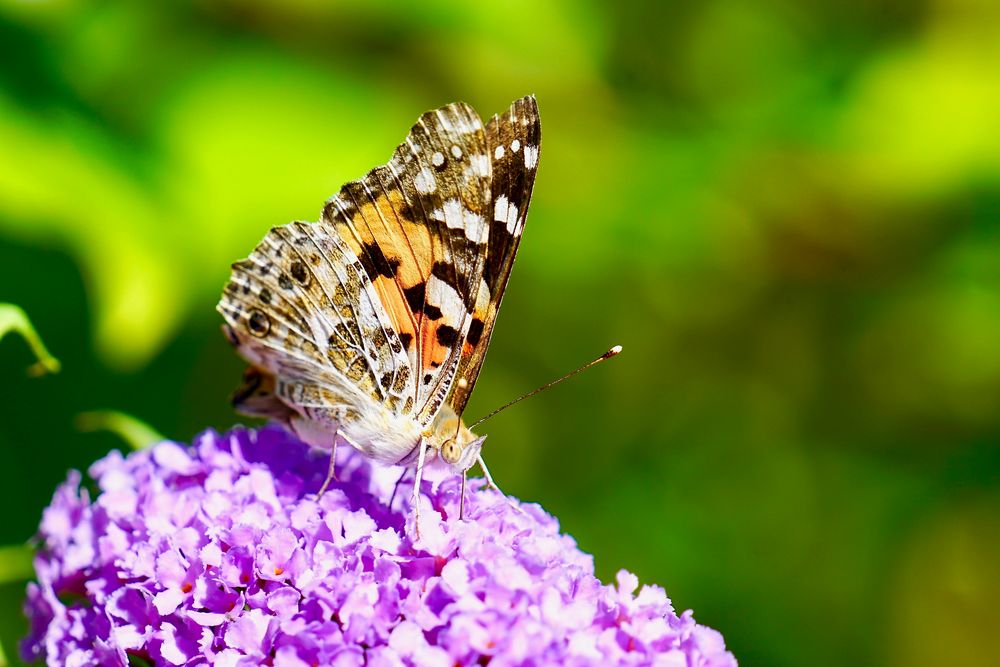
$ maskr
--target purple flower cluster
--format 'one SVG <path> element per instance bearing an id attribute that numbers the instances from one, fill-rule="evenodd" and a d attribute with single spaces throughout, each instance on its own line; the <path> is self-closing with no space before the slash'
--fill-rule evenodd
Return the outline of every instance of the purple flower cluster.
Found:
<path id="1" fill-rule="evenodd" d="M 39 582 L 30 584 L 26 606 L 32 629 L 22 648 L 25 659 L 66 666 L 143 664 L 302 667 L 313 665 L 431 666 L 480 665 L 591 665 L 736 666 L 719 633 L 695 623 L 689 611 L 677 616 L 661 587 L 639 586 L 634 575 L 621 571 L 616 586 L 602 584 L 594 577 L 592 560 L 537 505 L 518 505 L 472 482 L 466 505 L 467 520 L 458 521 L 458 481 L 450 475 L 428 478 L 421 497 L 420 536 L 415 539 L 407 488 L 393 496 L 401 470 L 375 466 L 345 446 L 338 449 L 338 483 L 320 499 L 315 496 L 327 468 L 325 458 L 278 428 L 201 434 L 191 449 L 168 441 L 125 457 L 114 451 L 89 470 L 100 491 L 93 500 L 76 472 L 58 490 L 41 523 L 36 569 Z"/>

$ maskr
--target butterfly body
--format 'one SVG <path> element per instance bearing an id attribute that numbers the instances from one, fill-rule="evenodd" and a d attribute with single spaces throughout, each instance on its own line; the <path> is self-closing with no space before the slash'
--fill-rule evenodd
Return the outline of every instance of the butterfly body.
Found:
<path id="1" fill-rule="evenodd" d="M 463 473 L 479 460 L 482 440 L 465 427 L 461 416 L 480 371 L 523 228 L 538 160 L 540 128 L 534 97 L 519 99 L 485 126 L 469 105 L 457 103 L 423 114 L 386 164 L 343 186 L 325 205 L 319 222 L 294 222 L 272 229 L 247 259 L 237 262 L 218 306 L 229 339 L 250 365 L 233 400 L 238 410 L 283 422 L 305 441 L 318 447 L 333 448 L 339 438 L 378 462 L 418 467 L 437 459 Z"/>
<path id="2" fill-rule="evenodd" d="M 357 419 L 345 419 L 338 423 L 337 435 L 356 449 L 375 461 L 388 465 L 412 466 L 416 464 L 422 441 L 431 453 L 431 461 L 439 453 L 446 451 L 450 442 L 473 443 L 479 440 L 461 421 L 449 406 L 442 406 L 431 425 L 426 429 L 411 418 L 393 413 L 376 404 L 361 405 Z M 319 448 L 330 448 L 332 443 L 330 423 L 326 421 L 317 421 L 294 414 L 285 422 L 304 442 Z M 462 447 L 458 461 L 452 464 L 460 471 L 466 470 L 474 464 L 479 454 L 479 445 Z M 451 463 L 448 455 L 441 455 L 442 462 Z"/>

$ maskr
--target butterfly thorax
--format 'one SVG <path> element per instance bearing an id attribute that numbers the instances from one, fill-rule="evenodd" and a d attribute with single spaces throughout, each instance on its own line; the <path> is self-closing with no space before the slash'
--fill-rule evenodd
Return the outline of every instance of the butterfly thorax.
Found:
<path id="1" fill-rule="evenodd" d="M 345 419 L 338 425 L 338 435 L 364 454 L 379 462 L 391 465 L 410 465 L 419 447 L 422 434 L 421 425 L 408 416 L 396 414 L 388 410 L 375 408 L 358 414 L 355 419 Z"/>
<path id="2" fill-rule="evenodd" d="M 302 414 L 295 414 L 286 420 L 291 429 L 306 442 L 318 447 L 330 449 L 334 437 L 339 437 L 369 457 L 384 464 L 408 466 L 416 465 L 421 441 L 427 443 L 427 461 L 438 460 L 463 472 L 475 464 L 482 442 L 465 425 L 449 405 L 444 405 L 429 427 L 424 427 L 407 415 L 399 415 L 380 407 L 372 406 L 366 411 L 357 413 L 335 425 L 326 420 L 317 420 Z"/>
<path id="3" fill-rule="evenodd" d="M 340 424 L 339 433 L 358 450 L 374 459 L 387 464 L 409 466 L 416 465 L 421 439 L 427 444 L 427 461 L 438 460 L 460 471 L 466 470 L 476 463 L 483 439 L 474 435 L 448 405 L 444 405 L 428 428 L 422 429 L 419 423 L 405 416 L 393 414 L 385 410 L 373 411 L 368 416 Z"/>

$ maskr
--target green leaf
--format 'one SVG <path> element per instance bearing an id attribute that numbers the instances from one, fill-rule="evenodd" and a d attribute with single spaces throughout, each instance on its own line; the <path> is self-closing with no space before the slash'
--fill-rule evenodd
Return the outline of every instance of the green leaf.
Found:
<path id="1" fill-rule="evenodd" d="M 24 312 L 20 307 L 12 304 L 0 303 L 0 340 L 8 333 L 13 332 L 20 334 L 27 342 L 38 361 L 28 369 L 29 375 L 36 376 L 46 373 L 55 373 L 59 371 L 61 366 L 59 361 L 50 354 Z"/>

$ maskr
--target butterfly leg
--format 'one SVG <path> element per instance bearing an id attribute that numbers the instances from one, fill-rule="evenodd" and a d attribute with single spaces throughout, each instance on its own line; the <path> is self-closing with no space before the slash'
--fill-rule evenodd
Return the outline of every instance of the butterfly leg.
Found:
<path id="1" fill-rule="evenodd" d="M 462 471 L 462 478 L 460 491 L 460 495 L 459 518 L 460 521 L 464 519 L 464 510 L 465 504 L 466 488 L 467 470 Z"/>
<path id="2" fill-rule="evenodd" d="M 420 536 L 419 525 L 419 499 L 423 473 L 423 469 L 425 462 L 426 452 L 428 445 L 426 440 L 421 438 L 415 475 L 412 502 L 414 515 L 415 537 L 418 540 Z"/>
<path id="3" fill-rule="evenodd" d="M 332 480 L 337 482 L 335 467 L 336 461 L 337 439 L 335 435 L 334 437 L 329 464 L 328 473 L 318 493 L 318 498 L 322 498 Z"/>
<path id="4" fill-rule="evenodd" d="M 481 455 L 478 455 L 477 461 L 487 481 L 487 488 L 495 490 L 503 494 L 502 490 L 498 486 L 493 479 L 485 462 Z"/>

